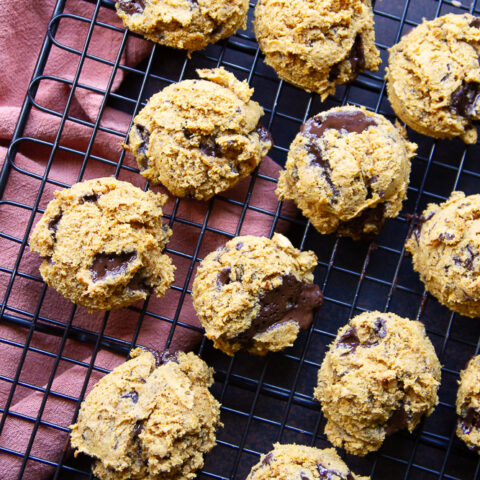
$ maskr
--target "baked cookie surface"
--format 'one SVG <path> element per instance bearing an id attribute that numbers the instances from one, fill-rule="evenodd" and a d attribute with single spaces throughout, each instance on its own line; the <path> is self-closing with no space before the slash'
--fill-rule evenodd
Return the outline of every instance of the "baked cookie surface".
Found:
<path id="1" fill-rule="evenodd" d="M 339 329 L 336 339 L 330 346 L 318 374 L 318 384 L 313 395 L 320 401 L 323 413 L 327 419 L 325 432 L 331 444 L 343 448 L 349 453 L 361 456 L 379 449 L 386 437 L 407 427 L 411 433 L 424 415 L 430 415 L 438 401 L 437 391 L 440 384 L 440 365 L 432 345 L 425 333 L 424 326 L 419 322 L 406 319 L 393 314 L 374 311 L 361 314 L 350 320 L 349 324 Z"/>
<path id="2" fill-rule="evenodd" d="M 425 21 L 402 38 L 400 42 L 391 48 L 386 78 L 388 96 L 396 115 L 413 129 L 423 134 L 438 138 L 447 138 L 460 137 L 465 143 L 475 143 L 477 139 L 477 131 L 473 122 L 480 119 L 480 66 L 479 62 L 480 50 L 480 18 L 467 14 L 448 14 L 430 21 Z"/>
<path id="3" fill-rule="evenodd" d="M 179 49 L 184 49 L 190 52 L 202 49 L 209 44 L 232 35 L 239 29 L 246 28 L 247 11 L 249 5 L 248 0 L 232 0 L 226 1 L 216 0 L 116 0 L 116 9 L 125 26 L 130 30 L 143 36 L 147 39 L 160 44 Z"/>
<path id="4" fill-rule="evenodd" d="M 202 360 L 192 353 L 160 353 L 137 349 L 131 352 L 132 358 L 101 379 L 82 403 L 76 424 L 72 425 L 71 444 L 78 451 L 96 458 L 93 469 L 94 475 L 103 480 L 124 480 L 145 478 L 162 480 L 193 479 L 196 471 L 204 465 L 203 455 L 215 447 L 215 429 L 219 424 L 219 404 L 207 389 L 213 382 L 213 370 Z"/>
<path id="5" fill-rule="evenodd" d="M 259 0 L 255 9 L 254 27 L 257 40 L 264 55 L 266 63 L 274 69 L 280 78 L 308 91 L 317 92 L 324 100 L 328 94 L 334 93 L 336 85 L 349 82 L 366 69 L 377 70 L 381 61 L 374 43 L 373 15 L 370 0 L 349 0 L 340 2 L 329 0 Z"/>
<path id="6" fill-rule="evenodd" d="M 407 192 L 410 170 L 410 160 L 416 149 L 416 145 L 406 140 L 403 132 L 382 116 L 357 107 L 346 106 L 336 108 L 317 114 L 302 125 L 301 129 L 290 146 L 285 170 L 281 172 L 276 193 L 280 200 L 293 200 L 320 233 L 336 233 L 350 236 L 355 239 L 376 235 L 381 229 L 386 218 L 398 216 Z"/>
<path id="7" fill-rule="evenodd" d="M 205 335 L 214 342 L 214 346 L 231 355 L 240 350 L 246 350 L 257 355 L 264 355 L 270 351 L 277 351 L 293 344 L 301 328 L 307 330 L 313 319 L 313 310 L 321 305 L 323 298 L 319 287 L 313 283 L 313 271 L 318 262 L 314 253 L 310 251 L 303 252 L 293 247 L 289 240 L 281 234 L 274 234 L 272 240 L 265 237 L 245 236 L 237 237 L 227 242 L 225 246 L 207 255 L 198 268 L 194 281 L 192 293 L 194 307 L 201 322 L 206 331 Z"/>
<path id="8" fill-rule="evenodd" d="M 470 360 L 466 368 L 461 373 L 459 389 L 457 395 L 456 408 L 456 412 L 459 417 L 457 428 L 457 436 L 464 441 L 469 448 L 480 453 L 480 393 L 479 389 L 480 381 L 480 354 Z"/>
<path id="9" fill-rule="evenodd" d="M 448 200 L 440 205 L 430 203 L 423 213 L 416 229 L 406 243 L 405 247 L 412 255 L 413 267 L 418 273 L 427 290 L 441 303 L 451 310 L 470 317 L 480 317 L 480 295 L 479 291 L 480 271 L 480 194 L 465 196 L 464 192 L 453 192 Z"/>
<path id="10" fill-rule="evenodd" d="M 162 226 L 162 207 L 167 200 L 166 196 L 149 191 L 145 192 L 128 183 L 109 177 L 90 180 L 75 184 L 71 188 L 55 192 L 55 199 L 48 204 L 44 214 L 33 230 L 30 239 L 30 249 L 45 258 L 40 267 L 41 276 L 47 284 L 75 303 L 86 307 L 91 311 L 112 309 L 130 305 L 152 293 L 160 297 L 164 295 L 174 278 L 174 267 L 169 257 L 162 253 L 172 232 L 167 226 Z"/>
<path id="11" fill-rule="evenodd" d="M 341 459 L 333 448 L 327 449 L 321 449 L 293 444 L 286 444 L 282 445 L 277 443 L 272 451 L 261 457 L 261 461 L 253 467 L 246 480 L 269 480 L 273 479 L 282 480 L 368 480 L 369 477 L 365 477 L 354 474 Z"/>
<path id="12" fill-rule="evenodd" d="M 253 91 L 246 82 L 241 82 L 231 73 L 222 68 L 197 70 L 200 80 L 186 80 L 169 86 L 150 98 L 146 106 L 135 118 L 130 132 L 128 149 L 135 155 L 142 175 L 154 183 L 162 183 L 173 194 L 179 197 L 190 196 L 200 200 L 205 200 L 233 186 L 253 171 L 272 146 L 272 140 L 268 131 L 259 123 L 263 113 L 262 107 L 251 99 Z"/>

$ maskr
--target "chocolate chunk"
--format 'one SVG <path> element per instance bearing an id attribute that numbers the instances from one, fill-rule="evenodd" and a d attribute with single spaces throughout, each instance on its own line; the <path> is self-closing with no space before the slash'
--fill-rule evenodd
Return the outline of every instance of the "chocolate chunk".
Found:
<path id="1" fill-rule="evenodd" d="M 306 136 L 320 137 L 328 129 L 334 129 L 339 131 L 344 130 L 350 133 L 361 133 L 369 127 L 378 125 L 374 117 L 369 116 L 360 110 L 341 110 L 329 113 L 322 121 L 321 114 L 311 118 L 304 123 L 300 130 Z"/>
<path id="2" fill-rule="evenodd" d="M 339 192 L 337 188 L 334 184 L 331 178 L 331 168 L 330 164 L 328 160 L 323 158 L 321 150 L 319 146 L 312 140 L 307 146 L 307 150 L 309 154 L 313 155 L 314 159 L 313 158 L 312 164 L 318 165 L 322 168 L 324 173 L 325 179 L 330 187 L 335 196 L 339 196 Z"/>
<path id="3" fill-rule="evenodd" d="M 471 27 L 476 28 L 480 28 L 480 18 L 476 17 L 477 18 L 473 19 L 469 25 Z"/>
<path id="4" fill-rule="evenodd" d="M 135 391 L 133 391 L 131 392 L 121 396 L 121 398 L 131 398 L 132 401 L 135 405 L 138 401 L 138 393 Z"/>
<path id="5" fill-rule="evenodd" d="M 340 67 L 338 63 L 332 66 L 330 71 L 328 80 L 331 82 L 334 82 L 338 77 L 340 73 Z"/>
<path id="6" fill-rule="evenodd" d="M 56 237 L 56 234 L 58 226 L 58 224 L 61 219 L 63 215 L 63 214 L 60 210 L 60 213 L 59 213 L 52 218 L 48 223 L 48 224 L 47 228 L 53 232 L 53 238 L 55 241 Z"/>
<path id="7" fill-rule="evenodd" d="M 385 220 L 384 215 L 385 207 L 383 203 L 379 203 L 375 207 L 366 209 L 357 217 L 345 222 L 340 222 L 336 232 L 340 235 L 347 235 L 356 240 L 361 239 L 368 239 L 373 237 L 379 233 L 384 224 Z"/>
<path id="8" fill-rule="evenodd" d="M 319 480 L 355 480 L 353 476 L 349 471 L 345 477 L 340 471 L 329 469 L 320 464 L 317 464 L 317 469 L 319 473 Z"/>
<path id="9" fill-rule="evenodd" d="M 387 334 L 386 322 L 385 319 L 379 317 L 375 320 L 374 324 L 374 328 L 376 335 L 380 338 L 385 338 Z"/>
<path id="10" fill-rule="evenodd" d="M 171 361 L 178 363 L 178 356 L 177 352 L 171 352 L 168 350 L 160 351 L 154 350 L 156 349 L 147 348 L 146 350 L 150 352 L 154 356 L 156 368 Z"/>
<path id="11" fill-rule="evenodd" d="M 93 203 L 97 201 L 99 197 L 99 195 L 95 193 L 90 193 L 92 194 L 86 194 L 81 197 L 81 202 L 83 203 L 87 202 L 91 202 Z"/>
<path id="12" fill-rule="evenodd" d="M 471 406 L 467 411 L 466 415 L 460 419 L 460 427 L 464 433 L 468 435 L 473 429 L 480 429 L 480 412 L 473 408 Z"/>
<path id="13" fill-rule="evenodd" d="M 217 282 L 216 282 L 218 286 L 228 285 L 231 281 L 230 277 L 231 269 L 230 267 L 226 267 L 221 270 L 217 277 Z"/>
<path id="14" fill-rule="evenodd" d="M 125 252 L 120 254 L 114 253 L 100 253 L 96 255 L 90 268 L 92 281 L 95 282 L 103 280 L 109 276 L 119 275 L 123 273 L 127 270 L 129 264 L 135 260 L 137 256 L 137 252 Z"/>
<path id="15" fill-rule="evenodd" d="M 407 426 L 408 422 L 408 416 L 405 410 L 403 405 L 396 409 L 392 414 L 388 420 L 386 426 L 386 436 L 389 436 L 403 429 Z"/>
<path id="16" fill-rule="evenodd" d="M 137 271 L 130 281 L 128 285 L 128 288 L 133 291 L 141 291 L 150 294 L 153 292 L 153 288 L 149 285 L 146 283 L 146 279 L 143 276 L 142 272 L 138 271 Z"/>
<path id="17" fill-rule="evenodd" d="M 223 154 L 222 153 L 221 147 L 217 145 L 213 137 L 208 137 L 208 138 L 201 140 L 200 144 L 199 145 L 200 150 L 208 156 L 215 157 L 219 157 Z"/>
<path id="18" fill-rule="evenodd" d="M 144 0 L 117 0 L 117 7 L 122 11 L 128 15 L 132 15 L 137 13 L 141 13 L 145 10 L 145 5 Z"/>
<path id="19" fill-rule="evenodd" d="M 480 84 L 471 82 L 473 83 L 465 83 L 454 92 L 451 97 L 451 107 L 457 114 L 467 118 L 476 117 L 476 105 L 480 98 Z"/>
<path id="20" fill-rule="evenodd" d="M 244 243 L 242 242 L 237 242 L 236 247 L 235 247 L 237 251 L 241 250 L 241 249 L 244 245 Z"/>
<path id="21" fill-rule="evenodd" d="M 422 215 L 418 217 L 415 215 L 412 216 L 412 219 L 417 218 L 417 224 L 411 235 L 415 235 L 414 236 L 418 244 L 420 240 L 420 236 L 422 228 L 424 223 L 431 219 L 435 214 L 434 212 L 430 212 L 426 217 Z"/>
<path id="22" fill-rule="evenodd" d="M 445 239 L 449 241 L 454 239 L 455 237 L 455 235 L 447 232 L 443 233 L 441 233 L 438 235 L 438 239 L 441 241 L 445 240 Z"/>
<path id="23" fill-rule="evenodd" d="M 338 348 L 345 348 L 350 350 L 346 353 L 353 353 L 360 344 L 360 340 L 357 333 L 356 329 L 354 327 L 350 327 L 338 340 L 336 346 Z"/>
<path id="24" fill-rule="evenodd" d="M 288 274 L 282 276 L 282 285 L 272 290 L 268 291 L 259 298 L 260 310 L 249 328 L 230 340 L 233 342 L 237 342 L 247 347 L 251 344 L 252 340 L 255 335 L 277 327 L 282 324 L 288 322 L 297 322 L 302 329 L 307 329 L 310 325 L 313 319 L 313 310 L 319 307 L 323 302 L 323 296 L 318 286 L 314 284 L 309 284 L 299 281 L 294 275 Z"/>
<path id="25" fill-rule="evenodd" d="M 273 146 L 273 139 L 271 134 L 268 129 L 261 124 L 259 123 L 256 128 L 255 130 L 259 136 L 260 141 L 264 143 L 270 142 Z"/>
<path id="26" fill-rule="evenodd" d="M 143 422 L 141 421 L 137 421 L 135 424 L 133 431 L 133 435 L 134 437 L 138 437 L 138 435 L 142 432 L 143 428 Z"/>
<path id="27" fill-rule="evenodd" d="M 261 463 L 262 466 L 269 466 L 272 462 L 274 458 L 274 456 L 272 452 L 270 452 L 264 457 Z"/>
<path id="28" fill-rule="evenodd" d="M 349 55 L 349 59 L 352 71 L 355 74 L 357 74 L 364 70 L 366 65 L 362 38 L 360 34 L 357 34 L 353 45 Z"/>
<path id="29" fill-rule="evenodd" d="M 478 252 L 473 252 L 472 248 L 468 244 L 466 247 L 467 254 L 470 257 L 465 260 L 464 264 L 466 269 L 472 271 L 474 268 L 474 259 L 478 256 Z"/>
<path id="30" fill-rule="evenodd" d="M 137 149 L 137 153 L 146 155 L 146 154 L 148 150 L 150 138 L 150 133 L 146 128 L 146 127 L 140 124 L 135 124 L 135 127 L 137 132 L 141 139 L 141 143 Z"/>

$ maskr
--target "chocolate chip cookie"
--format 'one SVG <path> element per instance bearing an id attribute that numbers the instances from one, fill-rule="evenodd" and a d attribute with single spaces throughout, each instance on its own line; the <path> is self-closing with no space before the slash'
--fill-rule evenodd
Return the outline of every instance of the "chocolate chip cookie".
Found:
<path id="1" fill-rule="evenodd" d="M 81 406 L 76 424 L 72 425 L 71 444 L 76 450 L 96 458 L 93 468 L 94 475 L 102 480 L 157 479 L 192 479 L 204 463 L 203 456 L 215 446 L 215 429 L 220 426 L 219 415 L 220 406 L 208 390 L 213 382 L 213 370 L 202 360 L 192 353 L 160 353 L 138 349 L 131 352 L 132 359 L 117 367 L 96 384 Z"/>
<path id="2" fill-rule="evenodd" d="M 269 351 L 278 351 L 292 345 L 301 329 L 308 329 L 313 319 L 313 310 L 321 305 L 323 297 L 319 287 L 313 283 L 313 272 L 318 260 L 312 251 L 303 252 L 293 247 L 289 240 L 281 234 L 274 234 L 272 240 L 264 237 L 246 236 L 237 237 L 227 242 L 225 246 L 211 253 L 201 262 L 193 283 L 193 303 L 198 316 L 206 332 L 205 335 L 214 342 L 214 346 L 231 355 L 240 350 L 246 350 L 253 354 L 264 355 Z"/>
<path id="3" fill-rule="evenodd" d="M 416 149 L 416 145 L 407 141 L 403 130 L 394 126 L 384 117 L 361 108 L 345 106 L 319 113 L 304 123 L 290 147 L 285 171 L 281 172 L 276 192 L 279 200 L 293 200 L 320 233 L 336 233 L 357 239 L 374 236 L 380 231 L 386 218 L 394 218 L 399 212 L 406 196 L 410 171 L 410 160 Z"/>
<path id="4" fill-rule="evenodd" d="M 231 0 L 227 1 L 217 0 L 117 0 L 115 5 L 118 14 L 128 29 L 143 36 L 147 39 L 160 44 L 179 49 L 184 49 L 190 52 L 202 49 L 209 44 L 231 36 L 239 29 L 246 28 L 247 13 L 249 4 L 247 0 Z"/>
<path id="5" fill-rule="evenodd" d="M 308 91 L 316 92 L 324 99 L 335 92 L 336 85 L 346 83 L 352 80 L 360 73 L 367 69 L 376 71 L 381 62 L 378 51 L 374 44 L 374 23 L 370 0 L 356 0 L 345 2 L 326 0 L 259 0 L 256 6 L 254 26 L 256 37 L 260 47 L 265 56 L 266 63 L 272 67 L 282 79 Z"/>
<path id="6" fill-rule="evenodd" d="M 261 457 L 261 461 L 253 467 L 246 480 L 269 480 L 273 479 L 280 480 L 368 480 L 369 477 L 365 477 L 354 474 L 341 459 L 333 448 L 323 450 L 316 448 L 293 444 L 282 445 L 277 443 L 272 451 Z"/>
<path id="7" fill-rule="evenodd" d="M 136 116 L 130 133 L 128 149 L 135 155 L 142 175 L 154 183 L 162 183 L 173 194 L 179 197 L 189 196 L 201 200 L 205 200 L 231 187 L 251 173 L 272 146 L 271 134 L 259 123 L 264 111 L 257 102 L 251 100 L 253 91 L 245 81 L 241 82 L 223 68 L 197 71 L 202 80 L 186 80 L 169 86 L 151 98 L 144 109 Z"/>
<path id="8" fill-rule="evenodd" d="M 451 310 L 470 317 L 480 317 L 480 292 L 478 287 L 480 267 L 480 195 L 465 196 L 464 192 L 453 192 L 450 198 L 445 202 L 439 205 L 429 204 L 418 221 L 417 227 L 406 243 L 405 248 L 412 254 L 413 266 L 418 273 L 427 290 Z"/>
<path id="9" fill-rule="evenodd" d="M 106 310 L 127 306 L 153 293 L 159 297 L 164 295 L 174 278 L 174 267 L 170 259 L 163 251 L 172 232 L 167 226 L 162 226 L 162 207 L 168 197 L 149 191 L 145 192 L 128 183 L 110 177 L 90 180 L 75 184 L 71 188 L 55 192 L 55 199 L 49 203 L 44 214 L 32 232 L 30 239 L 30 249 L 45 258 L 40 267 L 41 274 L 46 283 L 76 304 L 87 307 L 89 311 Z"/>
<path id="10" fill-rule="evenodd" d="M 449 14 L 430 21 L 425 21 L 402 38 L 400 42 L 390 49 L 389 65 L 386 76 L 388 97 L 397 116 L 413 129 L 423 134 L 438 138 L 448 138 L 459 137 L 468 144 L 475 143 L 477 139 L 477 131 L 473 122 L 480 119 L 480 63 L 480 18 L 467 14 Z"/>
<path id="11" fill-rule="evenodd" d="M 352 454 L 361 456 L 379 449 L 386 437 L 407 427 L 411 433 L 424 415 L 430 415 L 438 402 L 437 390 L 440 384 L 440 365 L 431 342 L 426 335 L 423 324 L 388 313 L 374 312 L 361 313 L 339 330 L 336 338 L 329 348 L 318 374 L 318 384 L 313 395 L 321 402 L 322 410 L 327 420 L 325 432 L 330 442 Z"/>
<path id="12" fill-rule="evenodd" d="M 464 441 L 470 449 L 474 450 L 480 453 L 480 391 L 479 387 L 480 383 L 480 354 L 470 360 L 465 370 L 461 371 L 460 384 L 457 395 L 456 408 L 456 412 L 459 417 L 457 428 L 457 436 Z"/>

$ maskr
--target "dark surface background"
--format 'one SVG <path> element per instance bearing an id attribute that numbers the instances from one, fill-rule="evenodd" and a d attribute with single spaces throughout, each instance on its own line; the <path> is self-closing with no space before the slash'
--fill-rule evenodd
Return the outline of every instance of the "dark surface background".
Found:
<path id="1" fill-rule="evenodd" d="M 402 214 L 397 219 L 389 220 L 375 242 L 354 242 L 349 239 L 320 235 L 302 216 L 292 221 L 287 234 L 298 248 L 314 250 L 320 259 L 314 278 L 324 291 L 326 301 L 318 313 L 310 331 L 302 333 L 293 348 L 262 358 L 241 354 L 230 358 L 213 349 L 210 342 L 204 340 L 199 348 L 200 355 L 217 371 L 213 392 L 222 404 L 222 419 L 225 425 L 218 433 L 218 445 L 206 458 L 205 466 L 198 478 L 221 478 L 244 479 L 260 454 L 269 451 L 275 441 L 329 447 L 323 433 L 324 421 L 317 402 L 312 397 L 317 371 L 325 352 L 337 329 L 346 323 L 350 317 L 366 310 L 388 310 L 423 322 L 443 366 L 440 403 L 433 414 L 411 434 L 401 432 L 388 439 L 380 451 L 364 458 L 342 455 L 354 471 L 379 480 L 402 479 L 479 479 L 480 464 L 478 455 L 467 450 L 454 434 L 456 419 L 454 405 L 459 372 L 471 356 L 478 352 L 480 322 L 453 314 L 426 293 L 402 247 L 410 227 L 410 215 L 421 212 L 428 203 L 443 201 L 455 188 L 469 194 L 479 192 L 480 178 L 479 145 L 466 147 L 460 140 L 437 141 L 408 130 L 408 137 L 419 144 L 418 154 L 413 160 L 410 186 Z M 132 73 L 123 83 L 118 93 L 136 101 L 146 76 L 146 83 L 142 95 L 142 105 L 154 93 L 174 81 L 194 77 L 196 68 L 223 65 L 241 79 L 247 79 L 255 89 L 254 97 L 265 109 L 264 123 L 271 131 L 276 144 L 269 155 L 283 165 L 290 144 L 304 119 L 323 110 L 346 103 L 364 106 L 394 119 L 386 94 L 383 79 L 389 47 L 424 17 L 430 19 L 447 13 L 480 12 L 475 2 L 457 2 L 426 0 L 383 0 L 374 3 L 376 38 L 383 61 L 379 72 L 362 74 L 353 84 L 337 88 L 336 95 L 322 103 L 317 95 L 309 94 L 280 81 L 272 69 L 264 64 L 251 29 L 253 3 L 249 11 L 249 29 L 195 54 L 189 60 L 184 53 L 156 46 L 151 57 L 137 67 L 141 73 Z M 66 464 L 77 469 L 75 473 L 61 465 L 57 472 L 59 479 L 90 477 L 88 461 L 81 457 Z M 108 99 L 111 105 L 133 114 L 135 103 L 118 97 Z M 112 8 L 112 2 L 100 2 L 103 8 Z"/>

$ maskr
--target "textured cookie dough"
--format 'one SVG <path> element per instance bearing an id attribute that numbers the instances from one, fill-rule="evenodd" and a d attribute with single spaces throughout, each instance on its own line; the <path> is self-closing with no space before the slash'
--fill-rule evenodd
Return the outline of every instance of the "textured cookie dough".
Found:
<path id="1" fill-rule="evenodd" d="M 431 342 L 426 336 L 424 326 L 419 322 L 402 318 L 394 314 L 375 311 L 360 314 L 339 330 L 335 341 L 331 344 L 318 374 L 318 384 L 313 395 L 321 402 L 323 412 L 327 420 L 325 433 L 332 444 L 353 454 L 362 456 L 372 451 L 378 450 L 387 436 L 405 428 L 412 432 L 423 415 L 430 415 L 438 401 L 437 393 L 440 383 L 440 365 Z"/>
<path id="2" fill-rule="evenodd" d="M 240 350 L 246 350 L 253 354 L 264 355 L 269 351 L 278 351 L 293 344 L 301 328 L 307 330 L 313 319 L 313 310 L 321 305 L 323 298 L 319 287 L 313 283 L 313 271 L 318 262 L 314 253 L 310 251 L 303 252 L 293 247 L 289 240 L 281 234 L 274 234 L 272 240 L 264 237 L 246 236 L 237 237 L 227 242 L 225 246 L 211 253 L 201 262 L 193 283 L 193 303 L 198 316 L 206 332 L 206 336 L 214 342 L 214 346 L 231 355 Z"/>
<path id="3" fill-rule="evenodd" d="M 245 29 L 249 4 L 247 0 L 117 0 L 116 9 L 125 26 L 130 30 L 143 36 L 147 39 L 160 44 L 179 49 L 184 49 L 190 52 L 202 49 L 209 44 L 231 36 L 239 29 Z"/>
<path id="4" fill-rule="evenodd" d="M 397 116 L 413 129 L 423 134 L 438 138 L 460 137 L 466 143 L 475 143 L 477 139 L 476 127 L 472 122 L 480 119 L 480 66 L 479 62 L 480 50 L 480 18 L 467 14 L 458 15 L 449 14 L 430 21 L 425 21 L 402 38 L 400 42 L 390 49 L 389 65 L 386 76 L 388 97 Z"/>
<path id="5" fill-rule="evenodd" d="M 464 441 L 469 448 L 480 453 L 480 354 L 470 360 L 465 370 L 461 372 L 460 386 L 457 394 L 456 411 L 459 418 L 457 429 L 457 436 Z"/>
<path id="6" fill-rule="evenodd" d="M 250 99 L 254 92 L 245 81 L 241 82 L 231 73 L 222 68 L 197 70 L 201 80 L 186 80 L 169 86 L 152 97 L 144 108 L 135 118 L 130 134 L 128 148 L 135 156 L 142 174 L 153 183 L 162 183 L 173 194 L 179 197 L 191 196 L 203 201 L 231 187 L 251 173 L 272 146 L 271 134 L 259 123 L 264 112 L 258 103 Z"/>
<path id="7" fill-rule="evenodd" d="M 261 457 L 261 461 L 252 468 L 247 480 L 363 480 L 368 480 L 369 477 L 365 477 L 354 474 L 341 459 L 333 448 L 323 450 L 316 448 L 293 444 L 282 445 L 277 443 L 272 451 Z"/>
<path id="8" fill-rule="evenodd" d="M 308 120 L 301 128 L 290 147 L 285 171 L 281 172 L 276 193 L 280 200 L 293 200 L 320 233 L 336 233 L 357 239 L 376 235 L 382 227 L 386 218 L 394 218 L 399 212 L 406 195 L 410 171 L 410 160 L 416 149 L 416 145 L 406 140 L 404 132 L 390 123 L 385 117 L 354 106 L 344 106 L 322 112 Z"/>
<path id="9" fill-rule="evenodd" d="M 370 0 L 349 0 L 340 2 L 331 0 L 259 0 L 255 9 L 254 27 L 257 40 L 264 55 L 266 63 L 272 67 L 282 79 L 308 91 L 316 92 L 324 99 L 335 92 L 336 85 L 349 82 L 366 69 L 376 71 L 381 62 L 378 51 L 374 44 L 374 23 Z"/>
<path id="10" fill-rule="evenodd" d="M 453 192 L 450 198 L 445 203 L 438 205 L 430 203 L 423 213 L 416 229 L 406 243 L 406 249 L 412 254 L 413 266 L 418 273 L 427 290 L 436 297 L 438 301 L 453 311 L 469 317 L 480 317 L 480 198 L 479 194 L 467 196 L 462 192 Z"/>
<path id="11" fill-rule="evenodd" d="M 82 404 L 76 424 L 72 425 L 71 444 L 76 450 L 96 458 L 92 473 L 102 480 L 126 480 L 135 479 L 170 480 L 193 479 L 196 471 L 204 465 L 203 455 L 215 447 L 215 430 L 219 424 L 219 405 L 207 388 L 213 384 L 213 370 L 202 360 L 192 353 L 160 353 L 136 349 L 131 352 L 132 359 L 116 368 L 98 382 Z"/>
<path id="12" fill-rule="evenodd" d="M 34 229 L 30 238 L 30 249 L 45 258 L 39 269 L 44 281 L 74 303 L 87 307 L 89 311 L 106 310 L 127 306 L 153 293 L 161 298 L 174 279 L 174 267 L 169 257 L 163 253 L 172 231 L 166 226 L 162 226 L 162 207 L 168 197 L 149 191 L 145 192 L 128 183 L 110 177 L 95 179 L 78 183 L 68 189 L 55 192 L 55 199 L 49 203 L 43 216 Z"/>

